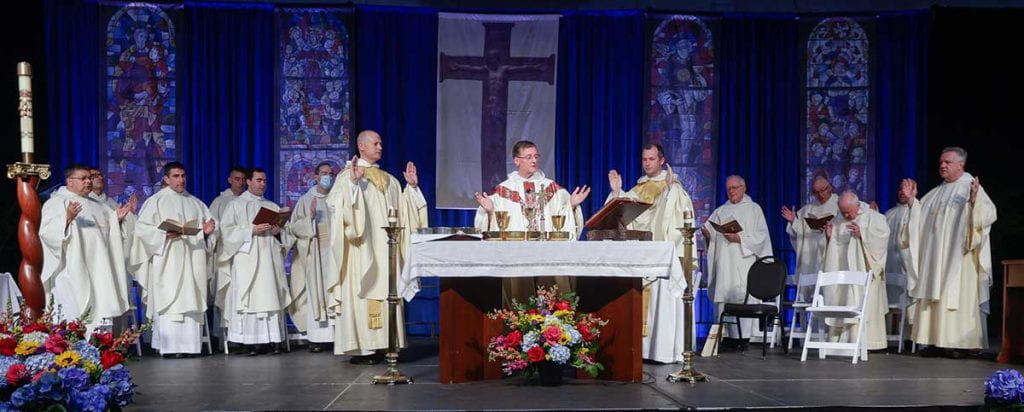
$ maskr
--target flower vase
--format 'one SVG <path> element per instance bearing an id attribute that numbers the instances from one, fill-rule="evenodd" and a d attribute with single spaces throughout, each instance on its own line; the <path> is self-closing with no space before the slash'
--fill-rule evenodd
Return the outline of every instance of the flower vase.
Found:
<path id="1" fill-rule="evenodd" d="M 562 377 L 563 365 L 557 363 L 552 361 L 543 361 L 538 366 L 539 381 L 541 386 L 560 386 L 562 383 Z"/>

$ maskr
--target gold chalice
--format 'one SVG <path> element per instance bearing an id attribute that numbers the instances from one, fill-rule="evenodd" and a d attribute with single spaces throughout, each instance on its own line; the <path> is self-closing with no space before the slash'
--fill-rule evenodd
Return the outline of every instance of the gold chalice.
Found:
<path id="1" fill-rule="evenodd" d="M 561 232 L 565 222 L 565 215 L 554 215 L 550 218 L 552 218 L 552 224 L 555 230 L 556 231 Z"/>

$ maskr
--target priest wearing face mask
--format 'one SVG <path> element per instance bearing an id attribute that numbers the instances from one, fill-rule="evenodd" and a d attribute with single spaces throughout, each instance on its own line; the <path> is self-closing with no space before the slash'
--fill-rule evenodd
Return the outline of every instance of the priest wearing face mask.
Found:
<path id="1" fill-rule="evenodd" d="M 338 281 L 336 272 L 330 279 L 331 273 L 324 268 L 330 258 L 329 231 L 331 224 L 331 216 L 326 199 L 334 183 L 335 171 L 329 162 L 320 162 L 316 168 L 316 183 L 297 202 L 289 222 L 285 239 L 285 247 L 289 250 L 293 245 L 297 251 L 291 265 L 290 288 L 292 303 L 289 307 L 289 313 L 296 326 L 310 343 L 310 350 L 316 353 L 330 347 L 334 340 L 334 313 L 328 310 L 328 301 L 327 287 Z"/>

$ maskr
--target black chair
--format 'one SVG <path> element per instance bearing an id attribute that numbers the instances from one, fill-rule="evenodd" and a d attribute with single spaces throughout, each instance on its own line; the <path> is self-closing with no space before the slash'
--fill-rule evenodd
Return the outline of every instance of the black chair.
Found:
<path id="1" fill-rule="evenodd" d="M 743 304 L 726 303 L 719 319 L 719 325 L 723 324 L 723 320 L 727 315 L 735 318 L 735 323 L 739 332 L 739 340 L 743 339 L 742 328 L 740 324 L 740 318 L 754 318 L 759 320 L 759 325 L 763 332 L 762 360 L 766 355 L 768 345 L 767 336 L 767 326 L 772 324 L 777 318 L 782 329 L 782 341 L 785 342 L 787 338 L 785 327 L 781 318 L 781 299 L 774 304 L 764 303 L 747 303 L 751 296 L 765 302 L 773 301 L 785 291 L 788 268 L 781 260 L 773 256 L 766 256 L 758 259 L 750 268 L 747 275 L 747 293 Z M 784 351 L 788 354 L 788 348 L 783 344 Z"/>

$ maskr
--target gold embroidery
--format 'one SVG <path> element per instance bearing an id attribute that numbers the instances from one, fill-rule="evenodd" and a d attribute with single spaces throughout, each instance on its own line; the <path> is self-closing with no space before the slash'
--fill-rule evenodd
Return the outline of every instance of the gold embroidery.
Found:
<path id="1" fill-rule="evenodd" d="M 656 181 L 654 180 L 646 180 L 648 181 L 636 185 L 633 190 L 638 194 L 642 201 L 653 204 L 660 194 L 667 188 L 667 184 L 665 180 Z"/>
<path id="2" fill-rule="evenodd" d="M 383 328 L 383 301 L 379 300 L 368 299 L 367 302 L 368 317 L 369 329 L 379 329 Z"/>
<path id="3" fill-rule="evenodd" d="M 387 190 L 390 179 L 388 174 L 378 168 L 374 167 L 364 167 L 365 174 L 364 175 L 376 188 L 382 192 L 385 192 Z"/>

